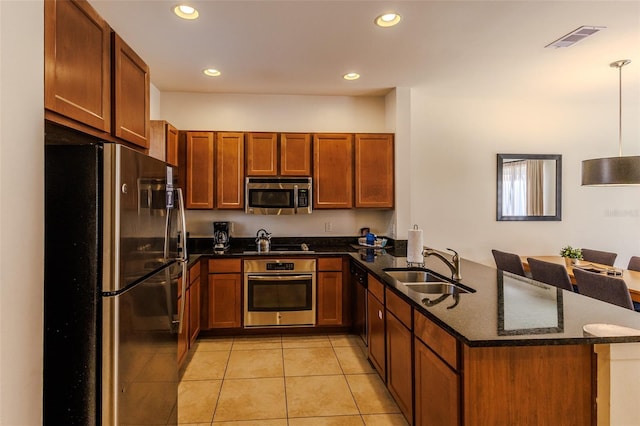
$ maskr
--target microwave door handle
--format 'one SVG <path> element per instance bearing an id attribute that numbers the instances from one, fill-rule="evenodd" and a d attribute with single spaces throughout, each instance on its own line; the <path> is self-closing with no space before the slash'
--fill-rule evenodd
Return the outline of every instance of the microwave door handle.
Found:
<path id="1" fill-rule="evenodd" d="M 298 185 L 294 185 L 294 214 L 297 214 L 298 212 L 298 207 L 299 203 L 298 198 Z"/>
<path id="2" fill-rule="evenodd" d="M 187 261 L 188 259 L 187 246 L 186 229 L 186 218 L 184 205 L 183 200 L 183 193 L 181 188 L 177 188 L 179 212 L 182 230 L 182 257 L 178 260 Z"/>

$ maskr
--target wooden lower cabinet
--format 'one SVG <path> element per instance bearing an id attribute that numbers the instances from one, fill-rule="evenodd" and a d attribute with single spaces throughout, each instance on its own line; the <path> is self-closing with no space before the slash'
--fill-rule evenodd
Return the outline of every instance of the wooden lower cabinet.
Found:
<path id="1" fill-rule="evenodd" d="M 241 326 L 241 301 L 242 295 L 241 291 L 242 285 L 242 278 L 241 274 L 209 274 L 208 290 L 209 302 L 209 328 L 235 328 Z"/>
<path id="2" fill-rule="evenodd" d="M 342 272 L 332 271 L 328 272 L 317 272 L 317 325 L 342 325 L 343 321 L 342 314 L 342 295 L 343 289 Z"/>
<path id="3" fill-rule="evenodd" d="M 193 345 L 198 336 L 200 329 L 200 273 L 195 274 L 195 270 L 199 270 L 199 264 L 190 269 L 189 275 L 191 283 L 190 282 L 189 293 L 189 348 Z"/>
<path id="4" fill-rule="evenodd" d="M 189 290 L 185 291 L 184 306 L 184 311 L 182 315 L 182 326 L 179 334 L 178 335 L 178 357 L 177 355 L 178 366 L 182 365 L 188 353 L 189 347 L 189 332 L 188 321 L 190 317 L 190 303 Z M 185 277 L 180 277 L 178 284 L 179 288 L 182 286 L 182 281 Z M 182 305 L 182 299 L 181 295 L 178 299 L 178 306 L 181 307 Z"/>
<path id="5" fill-rule="evenodd" d="M 367 327 L 368 349 L 368 357 L 371 362 L 383 380 L 386 382 L 385 327 L 385 309 L 383 303 L 376 298 L 371 291 L 368 291 L 367 298 L 367 304 L 368 320 Z"/>
<path id="6" fill-rule="evenodd" d="M 386 352 L 387 374 L 387 386 L 402 412 L 409 422 L 412 423 L 413 415 L 412 356 L 413 337 L 412 332 L 412 306 L 387 288 L 385 292 L 386 304 Z"/>
<path id="7" fill-rule="evenodd" d="M 323 258 L 321 257 L 317 259 L 317 287 L 316 291 L 317 297 L 316 304 L 317 320 L 316 322 L 318 326 L 342 326 L 345 322 L 344 307 L 348 305 L 348 300 L 344 300 L 344 286 L 342 262 L 342 257 L 331 257 Z"/>
<path id="8" fill-rule="evenodd" d="M 458 374 L 453 370 L 419 339 L 415 337 L 414 348 L 415 412 L 415 426 L 458 426 L 460 422 L 460 387 Z"/>
<path id="9" fill-rule="evenodd" d="M 207 302 L 206 311 L 208 328 L 236 328 L 241 327 L 242 307 L 242 290 L 243 284 L 241 271 L 242 269 L 242 259 L 209 259 L 208 264 L 208 271 Z"/>
<path id="10" fill-rule="evenodd" d="M 595 370 L 592 345 L 553 345 L 549 346 L 515 347 L 472 347 L 463 346 L 462 394 L 464 395 L 463 410 L 464 424 L 472 426 L 479 425 L 559 425 L 576 426 L 596 424 L 594 382 Z"/>

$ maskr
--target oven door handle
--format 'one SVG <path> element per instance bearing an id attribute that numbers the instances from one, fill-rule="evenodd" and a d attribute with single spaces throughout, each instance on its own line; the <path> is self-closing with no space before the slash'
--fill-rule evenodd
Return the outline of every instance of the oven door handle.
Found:
<path id="1" fill-rule="evenodd" d="M 313 278 L 311 274 L 301 275 L 279 275 L 273 274 L 275 275 L 248 275 L 248 280 L 263 281 L 284 281 L 301 280 Z"/>

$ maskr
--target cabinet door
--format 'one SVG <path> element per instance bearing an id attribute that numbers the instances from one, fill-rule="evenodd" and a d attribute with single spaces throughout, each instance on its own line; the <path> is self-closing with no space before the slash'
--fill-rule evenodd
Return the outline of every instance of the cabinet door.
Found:
<path id="1" fill-rule="evenodd" d="M 367 299 L 367 303 L 368 321 L 367 325 L 368 347 L 368 355 L 370 360 L 378 372 L 382 379 L 386 382 L 385 335 L 385 312 L 383 304 L 370 292 L 368 292 Z"/>
<path id="2" fill-rule="evenodd" d="M 460 418 L 459 414 L 460 408 L 460 388 L 458 375 L 423 343 L 415 337 L 415 354 L 414 358 L 415 366 L 415 426 L 456 426 L 460 424 Z"/>
<path id="3" fill-rule="evenodd" d="M 213 189 L 214 175 L 214 136 L 213 132 L 187 132 L 186 137 L 186 208 L 193 209 L 212 209 L 214 206 Z"/>
<path id="4" fill-rule="evenodd" d="M 178 167 L 178 131 L 175 127 L 168 123 L 166 123 L 166 162 L 174 166 Z"/>
<path id="5" fill-rule="evenodd" d="M 336 209 L 353 207 L 353 138 L 351 134 L 315 134 L 313 147 L 314 169 L 313 174 L 314 198 L 313 202 L 314 208 L 329 208 Z"/>
<path id="6" fill-rule="evenodd" d="M 387 370 L 388 375 L 387 380 L 387 386 L 407 420 L 411 423 L 413 412 L 412 375 L 411 363 L 412 359 L 412 333 L 403 323 L 387 310 L 386 323 Z"/>
<path id="7" fill-rule="evenodd" d="M 45 108 L 99 130 L 109 132 L 111 128 L 111 82 L 110 27 L 86 1 L 64 0 L 50 0 L 44 2 L 45 38 L 44 66 L 45 70 Z"/>
<path id="8" fill-rule="evenodd" d="M 113 115 L 113 135 L 143 148 L 149 148 L 150 122 L 149 67 L 116 33 L 112 33 L 113 61 L 113 86 L 114 102 Z"/>
<path id="9" fill-rule="evenodd" d="M 393 136 L 389 134 L 355 134 L 355 207 L 386 208 L 392 208 L 394 204 L 394 151 Z"/>
<path id="10" fill-rule="evenodd" d="M 200 331 L 200 279 L 199 277 L 192 281 L 189 290 L 189 347 L 191 347 L 197 338 Z"/>
<path id="11" fill-rule="evenodd" d="M 277 133 L 249 133 L 247 136 L 246 146 L 247 150 L 246 155 L 246 176 L 276 176 L 278 172 L 277 168 L 278 166 L 277 137 Z"/>
<path id="12" fill-rule="evenodd" d="M 235 328 L 241 326 L 241 291 L 242 283 L 241 274 L 209 274 L 208 292 L 209 306 L 209 328 Z"/>
<path id="13" fill-rule="evenodd" d="M 182 317 L 183 322 L 181 331 L 178 335 L 178 367 L 182 364 L 186 358 L 188 352 L 189 344 L 189 326 L 188 324 L 190 315 L 189 296 L 189 289 L 185 293 L 184 313 Z M 181 296 L 178 300 L 178 307 L 181 303 Z M 181 281 L 179 281 L 179 286 L 181 286 Z"/>
<path id="14" fill-rule="evenodd" d="M 280 175 L 285 176 L 311 176 L 311 138 L 310 134 L 298 133 L 282 133 L 280 143 Z"/>
<path id="15" fill-rule="evenodd" d="M 237 133 L 221 132 L 217 133 L 216 148 L 216 207 L 220 209 L 244 209 L 244 133 Z"/>
<path id="16" fill-rule="evenodd" d="M 342 312 L 343 310 L 343 302 L 342 298 L 343 294 L 342 271 L 332 271 L 330 272 L 317 272 L 317 325 L 343 325 L 343 319 Z"/>

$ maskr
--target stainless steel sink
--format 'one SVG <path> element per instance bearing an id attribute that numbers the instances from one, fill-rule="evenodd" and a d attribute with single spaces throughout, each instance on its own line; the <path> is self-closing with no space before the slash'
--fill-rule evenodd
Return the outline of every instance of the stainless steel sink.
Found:
<path id="1" fill-rule="evenodd" d="M 387 268 L 383 271 L 393 278 L 396 282 L 405 286 L 409 289 L 418 293 L 429 294 L 451 294 L 470 293 L 475 292 L 475 290 L 461 284 L 453 282 L 426 269 L 406 268 Z"/>
<path id="2" fill-rule="evenodd" d="M 446 283 L 447 281 L 426 271 L 420 270 L 385 270 L 385 274 L 386 273 L 398 281 L 405 284 L 410 283 L 424 283 L 428 282 L 441 283 Z"/>
<path id="3" fill-rule="evenodd" d="M 429 283 L 425 284 L 419 283 L 402 283 L 406 286 L 411 290 L 419 293 L 430 294 L 443 294 L 466 293 L 470 292 L 458 286 L 451 284 L 442 282 L 440 283 Z"/>

